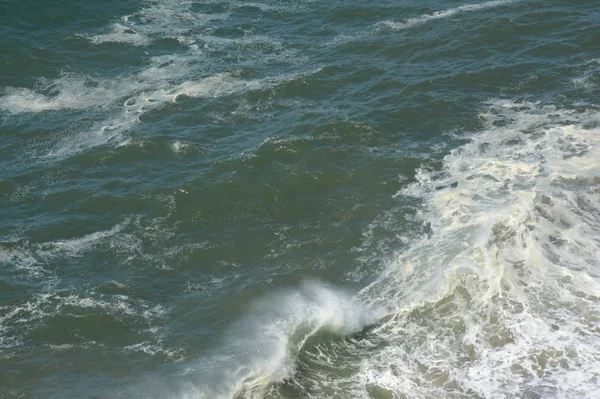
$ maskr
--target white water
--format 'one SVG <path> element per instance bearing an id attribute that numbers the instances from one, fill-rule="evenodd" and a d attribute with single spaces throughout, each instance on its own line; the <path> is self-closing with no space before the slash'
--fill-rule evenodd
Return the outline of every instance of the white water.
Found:
<path id="1" fill-rule="evenodd" d="M 419 170 L 416 181 L 397 194 L 424 199 L 423 221 L 431 226 L 431 233 L 413 242 L 408 250 L 398 255 L 378 281 L 363 290 L 361 296 L 366 302 L 388 307 L 390 314 L 370 336 L 379 346 L 365 355 L 357 374 L 356 395 L 366 395 L 366 389 L 373 386 L 412 397 L 439 397 L 454 393 L 488 398 L 521 397 L 596 397 L 600 372 L 600 347 L 597 324 L 600 318 L 600 118 L 596 111 L 579 112 L 529 103 L 493 102 L 481 117 L 488 128 L 445 158 L 442 171 Z"/>
<path id="2" fill-rule="evenodd" d="M 600 117 L 596 111 L 580 112 L 537 104 L 495 101 L 481 117 L 487 127 L 445 158 L 442 170 L 420 169 L 416 180 L 396 195 L 417 197 L 423 201 L 422 220 L 431 227 L 427 235 L 415 238 L 388 266 L 379 279 L 352 298 L 318 285 L 270 296 L 248 312 L 248 317 L 231 329 L 226 348 L 220 351 L 220 360 L 203 360 L 204 374 L 195 369 L 190 373 L 197 377 L 174 397 L 262 397 L 272 382 L 295 381 L 307 396 L 323 397 L 324 392 L 338 392 L 350 397 L 400 394 L 410 397 L 446 397 L 453 395 L 488 398 L 523 397 L 596 398 L 600 373 L 600 345 L 597 325 L 600 320 Z M 347 344 L 334 348 L 305 346 L 307 338 L 330 327 L 347 337 Z M 350 375 L 330 371 L 342 352 L 354 359 L 344 358 L 342 366 L 355 371 Z M 353 334 L 372 324 L 371 329 L 352 339 Z M 220 371 L 206 379 L 206 369 L 216 369 Z M 309 377 L 298 375 L 298 364 Z M 207 382 L 216 377 L 220 383 Z"/>
<path id="3" fill-rule="evenodd" d="M 594 397 L 599 378 L 598 321 L 599 271 L 600 136 L 597 113 L 571 111 L 527 103 L 496 102 L 481 116 L 488 127 L 446 158 L 442 171 L 423 169 L 417 174 L 418 180 L 397 195 L 415 197 L 424 201 L 422 220 L 431 226 L 431 235 L 414 239 L 374 284 L 355 298 L 317 284 L 273 294 L 249 309 L 247 318 L 232 327 L 220 356 L 203 360 L 186 371 L 191 383 L 178 391 L 177 397 L 230 397 L 236 393 L 260 396 L 271 383 L 291 378 L 298 372 L 296 359 L 309 337 L 323 330 L 332 330 L 343 337 L 381 320 L 361 344 L 358 372 L 349 379 L 325 373 L 319 376 L 322 382 L 358 397 L 369 395 L 374 387 L 414 397 L 441 397 L 451 392 L 491 398 L 520 395 L 532 397 Z M 48 84 L 59 94 L 45 95 L 45 90 L 11 89 L 0 99 L 0 107 L 13 113 L 35 113 L 55 110 L 116 106 L 117 112 L 98 127 L 74 140 L 71 135 L 51 151 L 53 156 L 71 155 L 113 139 L 126 140 L 122 135 L 139 121 L 139 115 L 176 101 L 179 96 L 208 97 L 263 89 L 287 78 L 242 80 L 229 73 L 217 73 L 204 78 L 189 78 L 188 58 L 172 60 L 158 57 L 139 73 L 116 81 L 100 81 L 87 86 L 88 78 L 68 74 Z M 122 240 L 123 225 L 73 240 L 52 242 L 51 251 L 38 252 L 37 256 L 79 256 L 97 242 Z M 464 6 L 388 25 L 395 30 L 458 14 L 511 3 L 503 0 Z M 41 297 L 39 304 L 51 300 L 64 305 L 134 313 L 128 305 L 115 305 L 98 299 L 73 297 Z M 29 302 L 0 318 L 0 326 L 23 312 L 34 314 L 39 302 Z M 164 33 L 137 28 L 140 41 L 130 43 L 143 46 Z M 145 341 L 126 347 L 127 351 L 159 352 Z M 124 41 L 109 35 L 90 37 L 91 42 Z M 187 37 L 180 41 L 193 49 L 198 41 Z M 15 259 L 13 254 L 5 257 L 6 263 Z M 173 151 L 184 148 L 176 141 Z M 166 36 L 174 34 L 165 28 Z"/>

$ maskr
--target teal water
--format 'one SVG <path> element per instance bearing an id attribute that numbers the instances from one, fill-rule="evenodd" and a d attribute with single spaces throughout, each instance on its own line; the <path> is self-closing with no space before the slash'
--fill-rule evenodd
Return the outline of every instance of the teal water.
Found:
<path id="1" fill-rule="evenodd" d="M 598 398 L 600 389 L 600 2 L 594 0 L 384 1 L 369 2 L 189 0 L 26 1 L 3 0 L 0 9 L 0 398 Z"/>

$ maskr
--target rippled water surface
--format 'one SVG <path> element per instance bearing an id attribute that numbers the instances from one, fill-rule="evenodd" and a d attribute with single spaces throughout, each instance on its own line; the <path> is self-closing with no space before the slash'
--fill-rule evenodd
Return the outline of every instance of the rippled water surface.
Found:
<path id="1" fill-rule="evenodd" d="M 600 398 L 600 3 L 596 0 L 389 1 L 243 0 L 1 1 L 0 9 L 0 398 Z"/>

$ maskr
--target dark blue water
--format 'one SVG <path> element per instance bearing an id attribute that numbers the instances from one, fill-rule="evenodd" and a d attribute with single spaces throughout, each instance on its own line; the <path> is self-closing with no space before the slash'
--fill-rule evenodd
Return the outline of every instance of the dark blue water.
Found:
<path id="1" fill-rule="evenodd" d="M 598 398 L 600 390 L 600 9 L 599 1 L 379 1 L 375 2 L 269 1 L 27 1 L 3 0 L 0 9 L 0 398 Z"/>

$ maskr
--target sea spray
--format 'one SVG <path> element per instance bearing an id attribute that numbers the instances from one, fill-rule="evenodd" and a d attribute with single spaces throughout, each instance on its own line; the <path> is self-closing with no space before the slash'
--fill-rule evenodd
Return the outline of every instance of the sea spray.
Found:
<path id="1" fill-rule="evenodd" d="M 179 379 L 176 387 L 162 388 L 163 392 L 170 391 L 179 392 L 170 397 L 183 398 L 203 398 L 262 397 L 269 385 L 292 377 L 296 369 L 295 359 L 308 339 L 321 332 L 342 336 L 350 336 L 373 324 L 384 315 L 384 308 L 366 306 L 348 293 L 316 281 L 306 281 L 298 287 L 270 293 L 248 305 L 244 310 L 245 316 L 228 328 L 223 340 L 224 344 L 216 350 L 216 354 L 199 360 L 188 367 L 188 371 Z M 155 385 L 151 390 L 142 389 L 141 396 L 153 395 L 148 391 L 156 390 Z"/>

